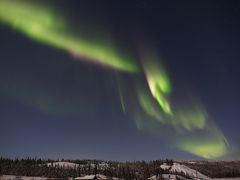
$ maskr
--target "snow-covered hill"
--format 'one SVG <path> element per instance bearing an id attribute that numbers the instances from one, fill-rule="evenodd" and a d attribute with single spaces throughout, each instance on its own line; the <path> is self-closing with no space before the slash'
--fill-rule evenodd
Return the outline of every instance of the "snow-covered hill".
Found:
<path id="1" fill-rule="evenodd" d="M 108 178 L 106 176 L 99 174 L 95 174 L 97 175 L 87 175 L 82 177 L 78 177 L 74 179 L 76 180 L 89 179 L 105 179 L 105 180 Z"/>
<path id="2" fill-rule="evenodd" d="M 179 175 L 169 174 L 163 174 L 160 176 L 156 176 L 156 175 L 149 178 L 147 179 L 150 180 L 190 180 L 184 177 Z"/>
<path id="3" fill-rule="evenodd" d="M 99 179 L 106 180 L 110 179 L 115 180 L 121 180 L 121 179 L 114 177 L 108 177 L 104 175 L 100 174 L 95 174 L 97 175 L 88 175 L 81 177 L 76 177 L 75 180 L 91 179 Z"/>
<path id="4" fill-rule="evenodd" d="M 168 170 L 172 167 L 171 166 L 166 164 L 167 163 L 164 163 L 159 167 L 164 170 Z"/>
<path id="5" fill-rule="evenodd" d="M 178 163 L 174 163 L 172 164 L 174 165 L 170 166 L 165 163 L 163 163 L 160 167 L 165 170 L 169 169 L 169 172 L 174 173 L 181 173 L 185 174 L 185 175 L 195 179 L 199 179 L 210 180 L 211 178 L 195 170 L 190 168 L 185 165 L 183 165 Z"/>
<path id="6" fill-rule="evenodd" d="M 81 168 L 88 166 L 89 164 L 91 168 L 95 168 L 95 164 L 94 163 L 86 164 L 80 164 L 68 162 L 54 162 L 50 163 L 47 163 L 47 166 L 51 166 L 56 167 L 56 166 L 65 168 L 67 169 L 68 167 L 68 169 L 72 168 L 75 169 L 73 168 L 83 167 Z M 97 165 L 98 167 L 98 169 L 103 170 L 109 168 L 109 164 L 105 162 L 102 162 Z"/>
<path id="7" fill-rule="evenodd" d="M 56 166 L 66 168 L 76 168 L 80 165 L 79 164 L 67 162 L 54 162 L 52 163 L 47 163 L 47 166 L 51 166 L 56 167 Z"/>

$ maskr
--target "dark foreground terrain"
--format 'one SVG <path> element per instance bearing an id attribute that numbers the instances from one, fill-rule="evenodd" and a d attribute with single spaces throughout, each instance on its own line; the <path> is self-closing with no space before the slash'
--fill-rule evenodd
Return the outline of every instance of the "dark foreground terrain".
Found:
<path id="1" fill-rule="evenodd" d="M 175 161 L 166 159 L 166 160 L 143 161 L 125 162 L 108 161 L 96 160 L 58 160 L 30 158 L 22 159 L 14 159 L 0 158 L 0 174 L 3 180 L 4 175 L 14 175 L 21 180 L 21 176 L 40 177 L 54 178 L 63 179 L 81 177 L 89 177 L 100 174 L 109 178 L 108 179 L 115 177 L 115 179 L 144 179 L 166 179 L 163 177 L 172 177 L 176 179 L 200 179 L 223 178 L 229 178 L 240 177 L 240 161 Z M 99 175 L 99 179 L 101 179 Z"/>

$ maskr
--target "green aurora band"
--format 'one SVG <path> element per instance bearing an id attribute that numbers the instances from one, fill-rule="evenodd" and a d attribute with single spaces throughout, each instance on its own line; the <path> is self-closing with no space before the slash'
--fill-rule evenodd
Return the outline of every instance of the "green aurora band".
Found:
<path id="1" fill-rule="evenodd" d="M 214 159 L 223 156 L 229 152 L 228 144 L 221 140 L 219 141 L 213 140 L 215 141 L 209 141 L 193 140 L 194 141 L 185 142 L 180 145 L 179 144 L 179 148 L 185 151 L 207 159 Z"/>
<path id="2" fill-rule="evenodd" d="M 229 144 L 219 128 L 209 120 L 205 111 L 198 106 L 192 108 L 187 111 L 181 111 L 180 114 L 173 112 L 173 116 L 167 116 L 162 113 L 160 108 L 154 103 L 153 99 L 150 99 L 150 95 L 145 93 L 141 94 L 140 92 L 139 102 L 141 107 L 144 111 L 135 111 L 134 118 L 138 129 L 142 131 L 146 131 L 146 130 L 155 136 L 160 136 L 160 138 L 166 138 L 172 146 L 184 151 L 195 155 L 201 157 L 208 159 L 214 159 L 219 158 L 231 152 L 231 148 Z M 159 127 L 162 123 L 165 127 Z M 155 120 L 155 123 L 152 122 Z"/>
<path id="3" fill-rule="evenodd" d="M 171 86 L 170 85 L 170 81 L 169 81 L 167 76 L 163 70 L 161 70 L 160 65 L 159 67 L 156 63 L 155 66 L 149 63 L 145 63 L 147 64 L 144 67 L 144 69 L 149 87 L 151 92 L 153 96 L 157 101 L 165 113 L 169 114 L 173 113 L 171 111 L 170 105 L 166 97 L 167 94 L 170 93 Z"/>
<path id="4" fill-rule="evenodd" d="M 208 124 L 208 128 L 205 128 L 205 135 L 198 135 L 198 137 L 185 137 L 182 139 L 177 143 L 177 147 L 187 152 L 203 157 L 207 159 L 213 159 L 221 157 L 231 152 L 231 149 L 226 139 L 220 130 L 213 124 Z"/>
<path id="5" fill-rule="evenodd" d="M 146 92 L 146 90 L 144 91 L 145 90 L 141 87 L 138 87 L 137 90 L 137 94 L 139 103 L 141 107 L 146 113 L 146 114 L 160 122 L 160 123 L 164 124 L 166 123 L 165 119 L 159 108 L 158 104 L 155 103 L 155 101 L 153 101 L 151 94 Z"/>
<path id="6" fill-rule="evenodd" d="M 183 131 L 193 131 L 199 129 L 204 129 L 206 126 L 207 121 L 208 117 L 206 110 L 199 104 L 194 104 L 190 107 L 186 108 L 176 108 L 172 111 L 172 115 L 170 116 L 167 115 L 162 113 L 159 107 L 148 91 L 141 87 L 138 87 L 137 90 L 138 100 L 140 105 L 142 109 L 146 114 L 152 118 L 157 120 L 160 123 L 167 125 L 173 126 L 174 128 L 180 132 Z"/>
<path id="7" fill-rule="evenodd" d="M 171 84 L 167 74 L 162 65 L 158 62 L 159 59 L 155 52 L 153 52 L 152 48 L 150 51 L 149 47 L 142 47 L 140 50 L 140 57 L 142 62 L 143 68 L 147 81 L 150 90 L 152 95 L 156 100 L 162 109 L 166 114 L 170 115 L 172 114 L 170 105 L 166 97 L 170 94 L 171 90 Z"/>
<path id="8" fill-rule="evenodd" d="M 199 104 L 195 103 L 197 104 L 192 105 L 192 107 L 184 108 L 186 109 L 181 108 L 177 109 L 174 111 L 174 115 L 170 118 L 171 123 L 176 129 L 181 131 L 181 129 L 183 129 L 187 131 L 192 131 L 206 128 L 206 126 L 208 119 L 208 115 L 204 108 Z"/>
<path id="9" fill-rule="evenodd" d="M 177 142 L 176 146 L 181 149 L 188 152 L 208 159 L 217 158 L 222 156 L 229 152 L 229 146 L 225 138 L 217 127 L 209 124 L 207 112 L 199 105 L 192 107 L 187 110 L 171 108 L 168 100 L 172 87 L 168 75 L 160 62 L 157 54 L 149 47 L 143 46 L 140 50 L 140 57 L 142 64 L 144 73 L 146 77 L 149 89 L 147 90 L 137 88 L 137 97 L 140 105 L 145 114 L 159 123 L 175 128 L 178 134 L 183 135 L 183 139 Z M 103 41 L 88 39 L 84 36 L 74 35 L 70 30 L 69 26 L 63 17 L 56 14 L 52 9 L 25 1 L 7 0 L 0 0 L 0 23 L 6 25 L 32 39 L 36 41 L 71 53 L 77 57 L 86 59 L 86 60 L 104 65 L 120 71 L 135 73 L 139 71 L 139 66 L 136 62 L 133 57 L 119 52 L 110 38 L 106 38 L 107 40 Z M 208 138 L 203 139 L 199 138 L 187 139 L 185 132 L 192 133 L 197 130 L 212 132 Z M 35 106 L 43 108 L 48 95 L 43 95 L 45 99 L 36 103 Z M 24 95 L 18 95 L 19 99 L 24 100 L 32 104 L 32 98 Z M 125 106 L 123 102 L 123 96 L 120 87 L 118 87 L 123 111 L 125 112 Z M 146 126 L 139 121 L 138 126 Z M 57 101 L 53 98 L 53 105 Z M 46 111 L 53 111 L 50 109 L 43 109 Z M 37 93 L 34 97 L 38 97 L 38 90 Z M 12 96 L 10 92 L 9 96 Z M 8 88 L 6 91 L 9 92 Z"/>
<path id="10" fill-rule="evenodd" d="M 192 154 L 208 159 L 213 159 L 221 157 L 230 152 L 230 147 L 226 139 L 220 130 L 215 124 L 210 121 L 207 113 L 205 109 L 199 104 L 192 105 L 191 107 L 185 108 L 174 108 L 172 112 L 171 116 L 162 112 L 160 108 L 156 104 L 154 99 L 148 91 L 143 88 L 137 88 L 138 99 L 139 103 L 143 111 L 149 117 L 142 121 L 140 112 L 135 112 L 135 119 L 137 126 L 141 131 L 145 126 L 151 133 L 156 134 L 155 129 L 155 125 L 145 120 L 152 119 L 161 124 L 169 128 L 173 127 L 176 134 L 173 141 L 175 142 L 173 146 Z M 204 135 L 198 134 L 199 132 L 206 133 L 205 138 L 200 138 Z M 189 139 L 192 135 L 192 139 Z M 197 138 L 195 137 L 197 133 Z"/>
<path id="11" fill-rule="evenodd" d="M 119 53 L 110 40 L 106 42 L 102 41 L 98 42 L 95 40 L 86 39 L 86 37 L 81 37 L 74 35 L 70 31 L 66 22 L 62 17 L 57 15 L 53 10 L 46 7 L 37 5 L 36 2 L 30 4 L 29 1 L 4 0 L 0 0 L 0 23 L 4 24 L 25 35 L 34 40 L 51 46 L 60 49 L 68 51 L 81 58 L 110 67 L 117 70 L 129 72 L 138 72 L 138 66 L 131 56 L 127 56 Z M 79 34 L 88 33 L 86 32 L 81 33 Z"/>
<path id="12" fill-rule="evenodd" d="M 216 125 L 209 120 L 208 114 L 204 107 L 194 99 L 190 99 L 191 101 L 186 99 L 185 102 L 191 102 L 186 105 L 177 106 L 174 102 L 170 109 L 170 102 L 166 99 L 168 99 L 172 89 L 169 78 L 163 66 L 160 62 L 161 60 L 149 42 L 147 46 L 140 46 L 140 50 L 139 52 L 149 89 L 142 86 L 137 86 L 137 96 L 139 104 L 143 112 L 145 112 L 145 116 L 148 116 L 149 122 L 144 122 L 141 118 L 142 116 L 140 112 L 135 112 L 135 120 L 137 125 L 142 131 L 145 126 L 152 134 L 156 134 L 154 125 L 150 120 L 152 119 L 161 124 L 170 128 L 174 128 L 176 133 L 173 142 L 175 142 L 174 146 L 189 153 L 209 159 L 212 159 L 221 157 L 230 152 L 230 147 L 226 139 Z M 207 134 L 207 138 L 200 138 L 199 132 Z M 199 138 L 193 138 L 190 140 L 188 138 L 197 134 Z"/>

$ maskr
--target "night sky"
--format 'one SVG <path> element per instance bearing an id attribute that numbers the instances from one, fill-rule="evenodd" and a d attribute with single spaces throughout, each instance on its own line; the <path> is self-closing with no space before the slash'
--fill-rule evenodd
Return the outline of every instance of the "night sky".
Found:
<path id="1" fill-rule="evenodd" d="M 41 5 L 33 1 L 14 1 L 4 4 L 7 0 L 0 0 L 0 157 L 28 157 L 119 160 L 145 160 L 165 158 L 178 159 L 240 159 L 240 130 L 240 80 L 240 1 L 223 0 L 213 1 L 153 1 L 149 0 L 117 1 L 76 1 L 41 1 Z M 41 13 L 48 15 L 45 11 L 57 11 L 57 18 L 50 22 L 41 19 Z M 28 7 L 30 16 L 21 15 L 19 8 L 22 3 L 32 4 Z M 46 26 L 44 30 L 33 29 L 32 21 Z M 159 87 L 154 90 L 151 89 L 151 82 L 159 83 Z M 200 151 L 191 148 L 195 146 L 205 149 Z M 40 11 L 32 10 L 32 6 L 40 8 Z M 215 143 L 221 146 L 207 147 Z M 62 26 L 61 21 L 66 22 Z"/>

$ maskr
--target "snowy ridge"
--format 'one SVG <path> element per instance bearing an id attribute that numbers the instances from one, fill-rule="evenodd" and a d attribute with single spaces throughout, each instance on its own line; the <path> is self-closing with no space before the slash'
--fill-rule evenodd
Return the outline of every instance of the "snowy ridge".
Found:
<path id="1" fill-rule="evenodd" d="M 51 166 L 56 167 L 57 166 L 65 168 L 76 168 L 80 165 L 79 164 L 67 162 L 54 162 L 52 163 L 47 163 L 47 166 Z"/>
<path id="2" fill-rule="evenodd" d="M 171 167 L 172 166 L 165 164 L 167 163 L 163 163 L 160 167 L 161 169 L 166 170 L 170 169 Z"/>
<path id="3" fill-rule="evenodd" d="M 184 165 L 182 165 L 178 163 L 174 163 L 172 164 L 174 165 L 170 166 L 164 163 L 160 167 L 165 170 L 169 169 L 169 172 L 174 173 L 183 173 L 188 176 L 195 179 L 199 179 L 210 180 L 211 178 L 199 172 Z"/>
<path id="4" fill-rule="evenodd" d="M 176 179 L 183 180 L 190 180 L 179 175 L 169 174 L 162 174 L 160 177 L 155 175 L 156 176 L 153 176 L 147 179 L 150 180 L 178 180 Z"/>
<path id="5" fill-rule="evenodd" d="M 204 175 L 199 172 L 188 167 L 187 166 L 176 163 L 174 163 L 170 170 L 170 172 L 183 172 L 185 174 L 190 176 L 191 177 L 202 179 L 206 180 L 210 179 L 212 179 Z"/>
<path id="6" fill-rule="evenodd" d="M 106 180 L 110 179 L 115 180 L 121 180 L 121 179 L 114 177 L 112 177 L 110 178 L 104 175 L 100 174 L 95 174 L 97 175 L 87 175 L 82 177 L 78 177 L 74 179 L 76 180 L 89 179 L 96 179 L 94 178 Z"/>
<path id="7" fill-rule="evenodd" d="M 105 162 L 100 162 L 102 163 L 97 164 L 98 168 L 102 170 L 105 169 L 109 168 L 109 164 Z M 93 168 L 97 165 L 93 163 L 92 163 L 89 165 Z M 86 164 L 80 164 L 81 168 L 82 167 L 86 166 Z"/>
<path id="8" fill-rule="evenodd" d="M 99 174 L 95 174 L 97 175 L 87 175 L 82 177 L 78 177 L 74 179 L 76 180 L 87 179 L 95 179 L 93 178 L 102 179 L 107 179 L 107 177 L 103 175 Z"/>
<path id="9" fill-rule="evenodd" d="M 102 162 L 99 164 L 98 165 L 100 169 L 105 169 L 109 168 L 109 164 L 105 162 Z"/>
<path id="10" fill-rule="evenodd" d="M 57 166 L 70 169 L 70 168 L 75 169 L 79 167 L 83 167 L 82 168 L 86 166 L 86 164 L 80 164 L 68 162 L 62 162 L 58 161 L 60 162 L 47 163 L 47 166 L 51 166 L 55 167 Z M 109 168 L 109 164 L 105 162 L 102 162 L 97 165 L 99 169 L 103 170 Z M 90 167 L 93 168 L 96 166 L 96 165 L 92 163 L 88 165 L 92 166 Z"/>

